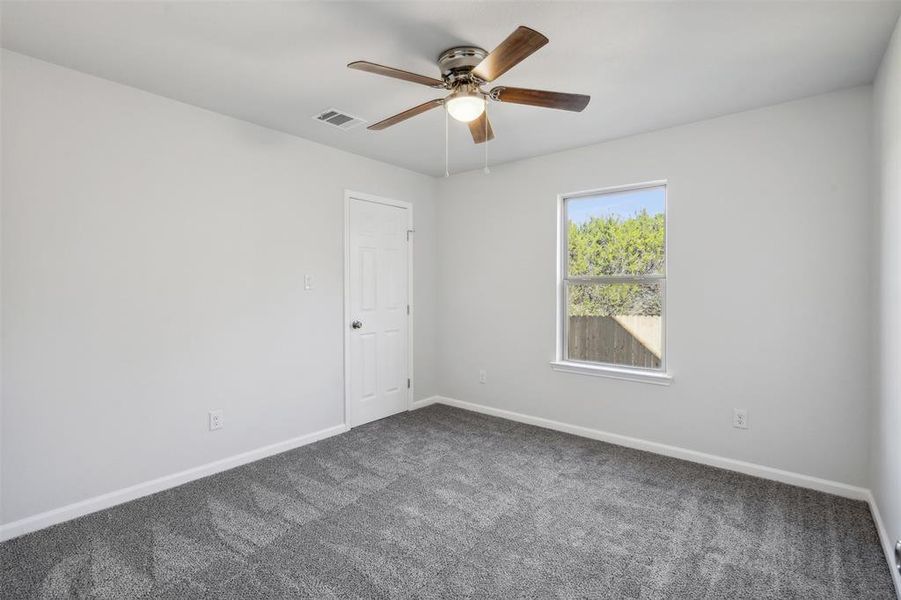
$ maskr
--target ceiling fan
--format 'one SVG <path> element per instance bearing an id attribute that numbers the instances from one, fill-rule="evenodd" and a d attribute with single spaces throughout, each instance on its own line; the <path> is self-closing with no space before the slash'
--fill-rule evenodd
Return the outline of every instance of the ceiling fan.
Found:
<path id="1" fill-rule="evenodd" d="M 357 61 L 347 64 L 349 68 L 395 78 L 452 92 L 446 97 L 431 100 L 369 126 L 369 130 L 381 130 L 440 106 L 445 106 L 450 116 L 459 121 L 468 123 L 474 142 L 479 144 L 495 138 L 485 110 L 487 100 L 581 112 L 589 103 L 591 96 L 502 86 L 485 91 L 482 86 L 493 81 L 549 42 L 547 37 L 528 27 L 520 26 L 490 53 L 481 48 L 473 46 L 458 46 L 444 51 L 437 60 L 441 73 L 441 79 L 426 76 L 365 61 Z"/>

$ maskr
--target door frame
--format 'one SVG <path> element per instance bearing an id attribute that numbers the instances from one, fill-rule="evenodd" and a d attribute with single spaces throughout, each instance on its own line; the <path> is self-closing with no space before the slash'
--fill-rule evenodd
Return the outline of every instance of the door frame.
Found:
<path id="1" fill-rule="evenodd" d="M 350 337 L 351 333 L 350 322 L 350 266 L 349 211 L 351 199 L 401 208 L 407 210 L 407 303 L 409 310 L 407 317 L 407 376 L 410 382 L 406 395 L 406 409 L 411 411 L 415 384 L 413 366 L 413 316 L 414 312 L 413 295 L 413 246 L 414 242 L 413 211 L 412 203 L 345 189 L 344 197 L 344 305 L 342 325 L 344 333 L 344 362 L 343 366 L 344 382 L 344 423 L 347 428 L 351 429 L 350 362 Z"/>

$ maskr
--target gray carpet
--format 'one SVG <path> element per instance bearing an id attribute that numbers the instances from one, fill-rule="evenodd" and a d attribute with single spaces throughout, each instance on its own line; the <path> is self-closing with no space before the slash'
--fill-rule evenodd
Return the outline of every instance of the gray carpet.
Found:
<path id="1" fill-rule="evenodd" d="M 810 599 L 893 598 L 892 584 L 867 506 L 863 503 L 454 409 L 437 405 L 359 427 L 352 432 L 1 544 L 2 598 L 236 598 L 571 598 Z"/>

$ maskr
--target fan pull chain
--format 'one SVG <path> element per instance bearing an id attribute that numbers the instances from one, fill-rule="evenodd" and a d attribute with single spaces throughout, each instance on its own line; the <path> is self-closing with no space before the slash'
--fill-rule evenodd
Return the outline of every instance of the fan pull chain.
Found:
<path id="1" fill-rule="evenodd" d="M 445 177 L 449 177 L 449 131 L 448 112 L 446 103 L 444 104 L 445 110 Z"/>
<path id="2" fill-rule="evenodd" d="M 484 167 L 483 171 L 486 175 L 490 173 L 488 165 L 488 149 L 489 135 L 488 102 L 486 98 L 485 103 L 484 115 L 485 129 L 484 154 Z"/>

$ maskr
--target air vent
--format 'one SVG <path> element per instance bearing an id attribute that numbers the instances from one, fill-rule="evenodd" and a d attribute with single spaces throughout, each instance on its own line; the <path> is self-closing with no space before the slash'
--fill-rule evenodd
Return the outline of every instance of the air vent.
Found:
<path id="1" fill-rule="evenodd" d="M 352 129 L 364 123 L 364 120 L 350 115 L 335 109 L 329 109 L 318 114 L 313 117 L 316 120 L 333 126 L 343 130 L 347 130 Z"/>

